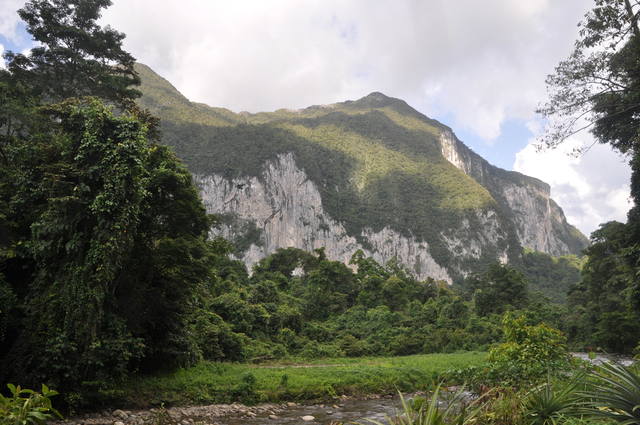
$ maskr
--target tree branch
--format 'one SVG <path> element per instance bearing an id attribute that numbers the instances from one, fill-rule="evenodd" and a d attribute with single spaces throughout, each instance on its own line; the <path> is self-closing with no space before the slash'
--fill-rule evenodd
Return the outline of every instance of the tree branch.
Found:
<path id="1" fill-rule="evenodd" d="M 627 15 L 635 36 L 640 38 L 640 29 L 638 26 L 638 15 L 633 12 L 632 6 L 629 0 L 624 0 L 625 2 L 625 6 L 627 13 Z"/>

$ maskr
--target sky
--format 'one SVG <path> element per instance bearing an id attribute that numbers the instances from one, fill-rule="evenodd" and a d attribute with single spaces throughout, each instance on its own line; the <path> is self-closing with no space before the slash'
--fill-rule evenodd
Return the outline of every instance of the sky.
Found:
<path id="1" fill-rule="evenodd" d="M 179 2 L 151 0 L 115 0 L 100 20 L 127 35 L 123 47 L 172 83 L 191 100 L 240 111 L 254 112 L 332 103 L 361 97 L 375 90 L 402 99 L 421 112 L 451 127 L 461 141 L 495 165 L 539 178 L 551 185 L 552 196 L 564 210 L 568 220 L 588 236 L 601 223 L 613 220 L 626 221 L 626 214 L 631 205 L 629 194 L 630 171 L 625 159 L 599 143 L 578 158 L 569 154 L 574 147 L 593 143 L 589 133 L 578 134 L 557 149 L 538 152 L 534 145 L 544 126 L 534 109 L 546 100 L 545 77 L 571 52 L 581 18 L 593 5 L 593 0 L 455 0 L 183 0 Z M 32 43 L 15 12 L 23 4 L 22 0 L 0 1 L 0 50 L 24 51 Z"/>

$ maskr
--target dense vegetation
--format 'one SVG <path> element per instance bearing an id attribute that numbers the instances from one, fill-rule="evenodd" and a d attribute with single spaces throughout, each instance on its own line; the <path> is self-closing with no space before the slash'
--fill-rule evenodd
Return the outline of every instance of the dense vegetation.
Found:
<path id="1" fill-rule="evenodd" d="M 127 87 L 137 81 L 132 58 L 120 48 L 123 35 L 96 25 L 100 10 L 109 1 L 57 2 L 32 1 L 20 11 L 29 31 L 41 43 L 30 56 L 8 53 L 9 70 L 0 70 L 0 162 L 0 381 L 14 380 L 31 384 L 47 382 L 66 392 L 71 388 L 84 392 L 136 370 L 151 370 L 191 363 L 202 348 L 189 329 L 195 325 L 190 315 L 197 311 L 197 290 L 207 275 L 210 253 L 206 238 L 210 223 L 189 174 L 169 149 L 152 141 L 156 121 L 131 102 L 137 92 Z M 62 73 L 73 78 L 57 80 L 51 86 L 51 75 Z M 104 101 L 120 106 L 116 111 L 104 105 Z M 208 323 L 206 315 L 197 323 Z"/>
<path id="2" fill-rule="evenodd" d="M 570 288 L 581 280 L 581 272 L 586 257 L 582 256 L 570 255 L 555 257 L 539 252 L 528 250 L 524 250 L 522 257 L 522 262 L 514 266 L 523 273 L 530 285 L 531 292 L 540 292 L 552 302 L 559 303 L 565 303 Z"/>
<path id="3" fill-rule="evenodd" d="M 121 384 L 141 397 L 155 385 L 169 401 L 254 400 L 325 395 L 357 384 L 359 390 L 389 390 L 394 382 L 425 389 L 424 380 L 437 377 L 508 386 L 495 400 L 518 401 L 522 416 L 534 411 L 530 395 L 507 398 L 508 391 L 518 391 L 568 366 L 567 348 L 589 345 L 611 351 L 630 352 L 639 344 L 638 206 L 631 211 L 628 224 L 607 223 L 594 233 L 585 261 L 570 257 L 557 259 L 527 251 L 515 266 L 492 263 L 453 286 L 432 279 L 418 280 L 395 261 L 382 265 L 357 250 L 348 265 L 328 259 L 321 248 L 311 253 L 292 248 L 281 249 L 259 262 L 250 273 L 229 254 L 239 249 L 223 239 L 207 239 L 209 227 L 221 218 L 207 216 L 188 171 L 167 147 L 157 143 L 157 119 L 135 105 L 133 58 L 120 49 L 123 35 L 95 24 L 108 0 L 30 0 L 20 13 L 40 45 L 30 57 L 8 53 L 9 68 L 0 73 L 0 382 L 16 381 L 37 389 L 42 382 L 63 392 L 66 405 L 93 407 L 114 397 L 131 397 Z M 275 119 L 260 114 L 239 125 L 235 115 L 201 106 L 194 123 L 216 116 L 219 140 L 242 143 L 266 155 L 280 147 L 341 162 L 346 178 L 355 178 L 355 188 L 364 194 L 374 178 L 417 182 L 437 200 L 432 214 L 459 211 L 493 201 L 481 185 L 448 199 L 437 197 L 444 186 L 458 187 L 444 162 L 428 163 L 422 154 L 434 146 L 414 144 L 413 132 L 431 133 L 433 124 L 407 113 L 405 105 L 395 103 L 361 113 L 361 108 L 379 104 L 376 97 L 342 105 L 343 111 L 327 119 L 341 122 L 339 126 L 317 121 L 318 107 L 299 114 L 282 110 L 274 116 L 298 116 L 267 127 L 258 121 Z M 466 369 L 483 355 L 462 354 L 458 371 L 426 370 L 423 356 L 376 362 L 394 365 L 393 371 L 362 367 L 359 382 L 332 370 L 335 379 L 319 392 L 295 380 L 314 375 L 310 372 L 283 378 L 282 374 L 214 361 L 266 361 L 285 358 L 351 357 L 445 352 L 489 349 L 488 363 Z M 15 406 L 32 402 L 36 413 L 48 411 L 53 393 L 44 385 L 41 397 L 12 386 L 10 396 L 0 398 L 0 412 L 23 412 Z M 585 384 L 590 403 L 598 403 L 598 386 L 611 377 L 629 376 L 612 368 Z M 390 126 L 395 136 L 383 144 L 369 144 L 377 125 Z M 216 373 L 220 389 L 209 381 L 192 394 L 184 379 L 207 378 Z M 76 63 L 75 75 L 52 87 L 45 83 L 58 72 L 68 72 L 68 62 Z M 543 293 L 561 302 L 564 287 L 575 281 L 582 266 L 581 281 L 569 290 L 568 307 L 550 301 Z M 377 157 L 392 143 L 397 143 L 393 164 Z M 396 218 L 427 232 L 418 218 L 398 214 Z M 362 163 L 351 162 L 354 145 L 363 150 Z M 370 193 L 372 208 L 385 200 Z M 438 177 L 420 168 L 428 165 L 436 168 Z M 635 145 L 628 148 L 634 161 L 639 160 Z M 634 170 L 633 193 L 636 200 L 638 175 Z M 182 366 L 193 368 L 154 377 Z M 345 198 L 335 205 L 349 206 L 353 199 Z M 345 144 L 335 147 L 334 131 Z M 190 142 L 207 144 L 194 134 Z M 169 399 L 182 391 L 185 399 Z M 398 187 L 381 186 L 392 194 Z"/>
<path id="4" fill-rule="evenodd" d="M 587 14 L 574 50 L 568 59 L 562 61 L 547 81 L 551 96 L 540 112 L 550 120 L 550 126 L 543 141 L 550 145 L 561 143 L 568 137 L 585 128 L 589 128 L 598 142 L 608 144 L 628 158 L 631 169 L 631 197 L 635 204 L 628 213 L 626 224 L 614 222 L 602 224 L 599 230 L 592 234 L 592 246 L 586 250 L 587 258 L 581 283 L 570 293 L 571 323 L 570 337 L 586 341 L 589 345 L 615 351 L 628 351 L 638 344 L 638 327 L 640 316 L 640 140 L 639 135 L 640 121 L 640 76 L 639 71 L 640 47 L 639 2 L 630 0 L 617 1 L 607 0 L 596 0 L 594 9 Z"/>
<path id="5" fill-rule="evenodd" d="M 265 162 L 285 153 L 294 153 L 295 161 L 320 191 L 323 208 L 366 248 L 368 240 L 360 236 L 366 227 L 376 232 L 388 227 L 406 236 L 427 241 L 431 256 L 455 278 L 462 279 L 461 270 L 480 271 L 505 252 L 511 261 L 519 262 L 521 249 L 514 225 L 514 214 L 501 192 L 505 183 L 538 189 L 547 185 L 532 178 L 486 165 L 486 170 L 473 170 L 482 176 L 473 178 L 443 158 L 439 138 L 450 129 L 416 111 L 404 102 L 374 92 L 362 99 L 293 111 L 289 110 L 254 114 L 245 113 L 235 114 L 230 111 L 191 103 L 166 81 L 144 65 L 137 64 L 142 80 L 140 103 L 162 117 L 163 143 L 172 146 L 193 172 L 199 175 L 217 174 L 229 179 L 249 176 L 261 179 Z M 554 230 L 554 234 L 564 241 L 572 252 L 578 254 L 587 240 L 574 228 L 565 223 Z M 480 258 L 453 254 L 448 238 L 475 240 L 481 245 Z M 495 212 L 500 226 L 497 236 L 488 243 L 483 235 L 484 226 L 479 215 Z M 470 156 L 485 164 L 471 152 Z M 461 223 L 468 223 L 460 232 Z"/>

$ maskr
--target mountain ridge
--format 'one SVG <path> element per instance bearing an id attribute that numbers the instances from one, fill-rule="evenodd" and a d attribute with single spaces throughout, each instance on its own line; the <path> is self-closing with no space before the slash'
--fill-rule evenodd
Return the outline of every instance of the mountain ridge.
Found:
<path id="1" fill-rule="evenodd" d="M 293 110 L 280 109 L 272 112 L 240 113 L 191 102 L 169 83 L 146 66 L 138 65 L 137 69 L 142 78 L 142 105 L 161 118 L 164 142 L 172 146 L 193 172 L 209 211 L 225 216 L 225 223 L 212 233 L 225 234 L 246 250 L 238 249 L 236 255 L 250 265 L 279 247 L 319 248 L 322 244 L 336 248 L 327 250 L 330 257 L 348 262 L 352 250 L 362 249 L 384 262 L 394 257 L 419 276 L 435 274 L 448 281 L 462 277 L 493 261 L 518 261 L 524 247 L 556 255 L 578 253 L 587 243 L 586 238 L 567 222 L 562 211 L 550 197 L 549 185 L 537 179 L 493 166 L 461 142 L 449 127 L 420 113 L 403 101 L 375 91 L 357 100 Z M 303 190 L 292 187 L 286 179 L 298 181 Z M 308 210 L 298 208 L 296 204 L 312 204 Z M 241 203 L 260 205 L 252 211 Z"/>

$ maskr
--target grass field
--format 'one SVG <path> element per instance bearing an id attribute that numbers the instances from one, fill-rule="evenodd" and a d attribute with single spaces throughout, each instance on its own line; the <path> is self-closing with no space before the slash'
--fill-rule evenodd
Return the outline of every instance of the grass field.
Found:
<path id="1" fill-rule="evenodd" d="M 256 365 L 248 364 L 203 362 L 193 367 L 160 376 L 139 378 L 130 381 L 118 397 L 124 404 L 135 407 L 147 407 L 160 404 L 175 405 L 239 402 L 249 403 L 297 400 L 329 399 L 341 395 L 361 395 L 373 393 L 392 393 L 396 391 L 412 391 L 428 388 L 438 382 L 445 371 L 482 364 L 485 360 L 487 353 L 477 352 L 417 355 L 398 357 L 334 358 L 309 361 L 291 361 Z"/>

